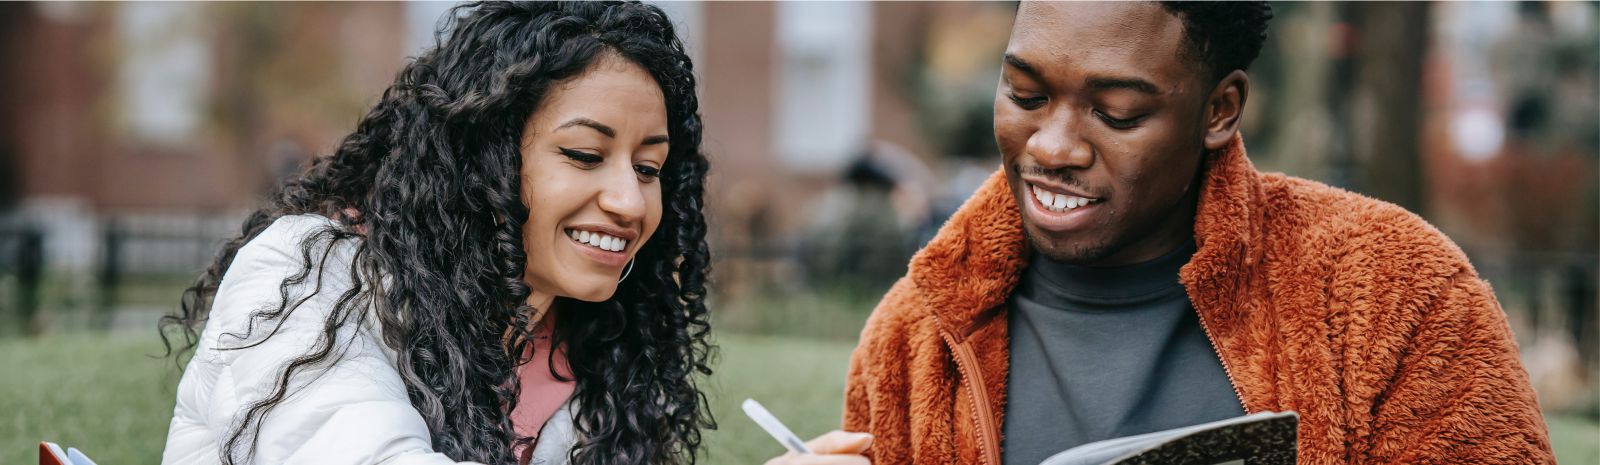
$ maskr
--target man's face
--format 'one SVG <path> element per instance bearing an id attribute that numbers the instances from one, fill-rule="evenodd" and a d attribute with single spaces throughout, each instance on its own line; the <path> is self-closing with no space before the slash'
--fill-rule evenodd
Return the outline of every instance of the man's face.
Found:
<path id="1" fill-rule="evenodd" d="M 1025 231 L 1035 250 L 1054 260 L 1093 266 L 1128 264 L 1154 259 L 1191 239 L 1199 169 L 1207 143 L 1208 98 L 1211 82 L 1191 58 L 1184 57 L 1184 27 L 1181 19 L 1153 3 L 1026 2 L 1021 5 L 1014 24 L 994 102 L 994 129 L 1011 188 L 1020 209 Z"/>

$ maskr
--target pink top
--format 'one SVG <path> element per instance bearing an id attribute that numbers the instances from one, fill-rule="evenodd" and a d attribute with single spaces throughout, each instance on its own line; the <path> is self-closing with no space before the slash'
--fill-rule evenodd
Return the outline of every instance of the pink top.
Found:
<path id="1" fill-rule="evenodd" d="M 561 376 L 571 381 L 572 375 L 564 350 L 551 352 L 551 334 L 552 315 L 547 314 L 546 318 L 536 326 L 530 348 L 535 356 L 525 364 L 518 367 L 517 373 L 520 383 L 518 401 L 511 415 L 513 426 L 519 437 L 536 437 L 549 418 L 569 400 L 575 389 L 575 382 L 558 380 L 551 372 L 552 361 Z M 513 453 L 519 457 L 519 463 L 529 463 L 534 446 L 517 446 Z"/>

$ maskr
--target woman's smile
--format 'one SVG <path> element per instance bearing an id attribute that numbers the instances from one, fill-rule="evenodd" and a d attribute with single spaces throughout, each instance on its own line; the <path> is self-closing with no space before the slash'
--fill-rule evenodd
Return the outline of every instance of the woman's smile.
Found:
<path id="1" fill-rule="evenodd" d="M 621 267 L 631 258 L 627 248 L 637 238 L 638 233 L 623 229 L 606 226 L 594 225 L 586 225 L 565 229 L 565 235 L 570 238 L 570 243 L 584 255 L 604 265 L 612 267 Z"/>

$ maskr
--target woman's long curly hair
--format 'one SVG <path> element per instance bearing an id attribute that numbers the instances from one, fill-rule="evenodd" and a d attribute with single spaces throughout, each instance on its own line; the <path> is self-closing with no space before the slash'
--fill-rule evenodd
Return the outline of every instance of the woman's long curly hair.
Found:
<path id="1" fill-rule="evenodd" d="M 338 220 L 302 243 L 305 268 L 280 286 L 281 304 L 252 313 L 252 321 L 284 321 L 304 299 L 289 299 L 290 290 L 316 275 L 312 261 L 343 240 L 354 243 L 351 277 L 356 286 L 338 299 L 315 346 L 276 374 L 276 386 L 265 399 L 252 399 L 221 453 L 224 464 L 252 461 L 259 424 L 294 390 L 294 373 L 339 362 L 338 329 L 367 322 L 369 308 L 382 329 L 382 342 L 398 355 L 397 365 L 412 404 L 427 422 L 435 449 L 456 460 L 510 465 L 517 438 L 508 415 L 517 398 L 516 368 L 529 348 L 530 289 L 523 279 L 527 253 L 522 247 L 523 225 L 530 214 L 521 193 L 519 142 L 526 122 L 555 84 L 581 75 L 602 54 L 613 54 L 647 69 L 664 93 L 671 144 L 661 173 L 664 214 L 659 228 L 637 253 L 635 269 L 607 302 L 558 299 L 554 339 L 566 348 L 575 383 L 577 444 L 571 452 L 574 463 L 694 463 L 702 429 L 716 427 L 696 380 L 710 373 L 706 285 L 709 258 L 701 199 L 708 162 L 700 151 L 702 130 L 692 66 L 667 16 L 657 7 L 635 3 L 476 3 L 455 7 L 436 37 L 435 47 L 409 62 L 332 156 L 316 159 L 305 173 L 284 183 L 262 208 L 254 212 L 184 295 L 181 311 L 162 319 L 162 338 L 179 357 L 194 348 L 222 278 L 239 249 L 280 217 L 310 213 Z"/>

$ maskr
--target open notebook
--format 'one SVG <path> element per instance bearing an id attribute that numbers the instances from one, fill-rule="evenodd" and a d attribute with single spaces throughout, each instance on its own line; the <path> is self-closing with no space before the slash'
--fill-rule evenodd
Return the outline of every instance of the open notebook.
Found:
<path id="1" fill-rule="evenodd" d="M 1198 425 L 1090 443 L 1057 454 L 1043 461 L 1041 465 L 1290 465 L 1296 464 L 1298 415 L 1294 412 L 1264 412 Z"/>

